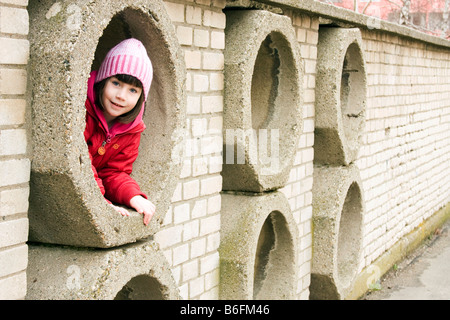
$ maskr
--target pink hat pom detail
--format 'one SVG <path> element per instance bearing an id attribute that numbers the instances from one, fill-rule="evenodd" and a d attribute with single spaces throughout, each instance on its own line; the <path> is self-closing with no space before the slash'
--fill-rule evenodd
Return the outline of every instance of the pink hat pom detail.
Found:
<path id="1" fill-rule="evenodd" d="M 96 76 L 95 83 L 99 82 L 117 74 L 125 74 L 133 76 L 140 80 L 143 85 L 145 100 L 147 99 L 153 76 L 153 68 L 144 45 L 139 40 L 132 38 L 122 41 L 108 52 L 101 65 Z"/>

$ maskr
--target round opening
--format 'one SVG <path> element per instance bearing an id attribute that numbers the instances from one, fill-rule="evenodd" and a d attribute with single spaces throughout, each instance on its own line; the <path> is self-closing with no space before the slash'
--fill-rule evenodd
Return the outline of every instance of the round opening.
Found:
<path id="1" fill-rule="evenodd" d="M 360 49 L 356 43 L 352 43 L 348 48 L 344 59 L 341 79 L 340 98 L 343 126 L 346 138 L 350 146 L 354 145 L 357 141 L 359 132 L 360 132 L 364 117 L 364 109 L 366 96 L 365 89 L 365 72 L 363 66 L 363 62 Z"/>
<path id="2" fill-rule="evenodd" d="M 286 38 L 281 34 L 276 32 L 272 32 L 264 39 L 258 51 L 253 69 L 251 88 L 251 106 L 252 128 L 257 129 L 265 128 L 282 129 L 293 126 L 293 121 L 297 115 L 296 110 L 298 107 L 298 94 L 300 79 L 294 67 L 296 63 L 293 56 L 292 48 Z"/>
<path id="3" fill-rule="evenodd" d="M 356 274 L 359 261 L 359 257 L 361 242 L 362 204 L 361 193 L 357 183 L 353 183 L 348 190 L 341 214 L 337 248 L 337 261 L 338 277 L 344 284 L 348 284 Z"/>
<path id="4" fill-rule="evenodd" d="M 286 220 L 280 212 L 273 211 L 266 219 L 261 229 L 257 245 L 255 260 L 254 271 L 253 299 L 289 299 L 293 289 L 294 279 L 294 264 L 295 266 L 292 238 L 288 228 Z"/>
<path id="5" fill-rule="evenodd" d="M 252 125 L 254 129 L 266 127 L 270 116 L 273 112 L 275 100 L 278 94 L 280 60 L 278 50 L 273 43 L 272 37 L 269 35 L 262 43 L 259 49 L 255 63 L 252 78 L 251 95 L 252 113 L 251 111 L 252 121 Z"/>
<path id="6" fill-rule="evenodd" d="M 181 96 L 184 83 L 177 75 L 175 70 L 179 69 L 174 60 L 173 46 L 168 43 L 170 41 L 157 24 L 150 16 L 139 10 L 128 8 L 114 15 L 99 41 L 92 66 L 92 70 L 98 69 L 104 57 L 111 48 L 123 40 L 131 37 L 139 39 L 145 46 L 153 66 L 153 78 L 143 118 L 146 128 L 141 136 L 139 155 L 134 164 L 132 176 L 138 183 L 143 191 L 154 201 L 154 196 L 161 193 L 163 189 L 167 189 L 168 178 L 176 176 L 174 169 L 179 167 L 179 161 L 174 161 L 173 154 L 177 142 L 174 135 L 175 131 L 184 126 L 180 111 L 183 98 Z"/>
<path id="7" fill-rule="evenodd" d="M 163 290 L 164 288 L 156 279 L 147 275 L 141 275 L 133 278 L 118 292 L 114 300 L 164 300 Z"/>

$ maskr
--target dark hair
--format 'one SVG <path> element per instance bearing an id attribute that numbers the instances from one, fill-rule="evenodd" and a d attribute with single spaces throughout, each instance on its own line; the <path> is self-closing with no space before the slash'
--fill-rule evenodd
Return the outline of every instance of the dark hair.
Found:
<path id="1" fill-rule="evenodd" d="M 119 81 L 142 89 L 142 92 L 134 108 L 128 112 L 122 115 L 117 118 L 120 123 L 126 124 L 134 121 L 139 114 L 143 106 L 145 100 L 145 96 L 143 90 L 143 86 L 141 81 L 135 77 L 130 75 L 124 74 L 118 74 L 114 75 Z M 106 82 L 112 77 L 109 77 L 95 84 L 94 85 L 94 89 L 96 93 L 96 98 L 95 103 L 99 106 L 102 111 L 104 108 L 101 101 L 102 101 L 103 92 Z"/>

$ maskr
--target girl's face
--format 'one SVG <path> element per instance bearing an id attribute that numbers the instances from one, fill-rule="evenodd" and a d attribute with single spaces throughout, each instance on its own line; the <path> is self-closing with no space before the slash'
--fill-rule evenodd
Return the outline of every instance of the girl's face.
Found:
<path id="1" fill-rule="evenodd" d="M 136 105 L 142 93 L 142 89 L 138 87 L 122 82 L 113 76 L 107 80 L 105 86 L 103 90 L 102 100 L 103 112 L 108 125 L 111 125 L 116 118 L 132 110 Z"/>

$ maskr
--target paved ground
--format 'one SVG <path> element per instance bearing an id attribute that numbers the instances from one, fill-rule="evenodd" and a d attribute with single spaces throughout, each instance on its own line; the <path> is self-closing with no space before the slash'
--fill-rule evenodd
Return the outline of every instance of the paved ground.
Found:
<path id="1" fill-rule="evenodd" d="M 367 300 L 450 300 L 450 220 L 449 220 L 408 257 L 400 263 L 381 280 L 381 289 L 367 293 L 362 299 Z"/>

